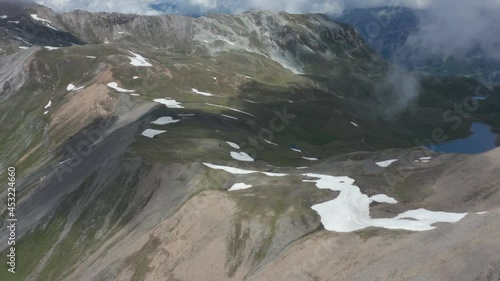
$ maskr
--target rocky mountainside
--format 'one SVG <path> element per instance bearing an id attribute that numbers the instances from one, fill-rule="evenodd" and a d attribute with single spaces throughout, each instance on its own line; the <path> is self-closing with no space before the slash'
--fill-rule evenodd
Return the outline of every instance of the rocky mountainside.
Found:
<path id="1" fill-rule="evenodd" d="M 0 90 L 0 179 L 6 183 L 8 166 L 17 168 L 17 274 L 0 271 L 0 280 L 420 280 L 499 280 L 500 241 L 496 235 L 500 214 L 499 149 L 476 155 L 439 154 L 421 147 L 425 144 L 469 136 L 471 123 L 479 121 L 489 124 L 496 133 L 500 132 L 500 95 L 467 78 L 413 77 L 410 73 L 398 72 L 372 50 L 354 28 L 319 14 L 298 15 L 260 11 L 231 15 L 218 14 L 197 18 L 170 15 L 146 16 L 80 12 L 58 14 L 42 6 L 27 4 L 2 7 L 0 23 Z M 5 264 L 8 251 L 7 206 L 1 204 L 0 261 Z M 19 30 L 32 25 L 37 32 L 28 34 Z M 7 187 L 0 187 L 2 202 L 6 202 Z"/>

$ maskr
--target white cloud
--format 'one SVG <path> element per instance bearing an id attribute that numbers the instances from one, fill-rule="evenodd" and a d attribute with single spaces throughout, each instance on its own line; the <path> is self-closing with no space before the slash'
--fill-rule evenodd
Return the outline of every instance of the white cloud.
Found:
<path id="1" fill-rule="evenodd" d="M 441 0 L 430 3 L 427 8 L 431 11 L 431 15 L 420 20 L 421 23 L 419 32 L 410 36 L 407 42 L 409 46 L 412 46 L 431 54 L 445 56 L 458 53 L 465 53 L 473 51 L 478 48 L 493 56 L 500 57 L 499 50 L 500 44 L 500 40 L 497 35 L 500 33 L 500 23 L 498 19 L 500 16 L 500 1 L 496 0 L 483 0 L 479 1 L 459 0 Z"/>

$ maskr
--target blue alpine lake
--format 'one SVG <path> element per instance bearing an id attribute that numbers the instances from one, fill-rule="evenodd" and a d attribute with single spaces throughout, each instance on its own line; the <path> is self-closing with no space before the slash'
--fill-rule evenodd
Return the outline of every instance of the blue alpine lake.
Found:
<path id="1" fill-rule="evenodd" d="M 473 123 L 471 127 L 472 135 L 466 138 L 448 141 L 441 144 L 437 144 L 426 146 L 430 149 L 437 152 L 450 153 L 459 153 L 472 154 L 485 152 L 496 148 L 496 141 L 497 135 L 492 132 L 490 126 L 486 124 L 482 123 Z"/>

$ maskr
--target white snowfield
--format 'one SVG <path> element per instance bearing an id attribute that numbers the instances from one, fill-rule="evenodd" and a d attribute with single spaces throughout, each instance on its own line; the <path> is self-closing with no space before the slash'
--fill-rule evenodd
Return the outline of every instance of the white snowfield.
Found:
<path id="1" fill-rule="evenodd" d="M 304 182 L 314 182 L 319 189 L 328 189 L 340 192 L 339 196 L 333 200 L 318 204 L 310 207 L 320 215 L 322 223 L 327 230 L 339 232 L 351 232 L 372 226 L 390 229 L 400 229 L 412 231 L 421 231 L 430 230 L 434 228 L 433 224 L 439 222 L 446 222 L 453 223 L 462 219 L 468 213 L 457 213 L 435 212 L 422 209 L 411 210 L 400 214 L 393 218 L 371 218 L 369 210 L 370 202 L 377 200 L 394 203 L 395 199 L 379 195 L 374 198 L 370 198 L 366 195 L 361 193 L 359 187 L 355 186 L 353 179 L 345 176 L 332 176 L 311 173 L 303 175 L 310 178 L 317 178 L 314 180 L 304 180 Z"/>
<path id="2" fill-rule="evenodd" d="M 299 149 L 293 148 L 290 149 L 295 152 L 301 153 L 303 152 Z"/>
<path id="3" fill-rule="evenodd" d="M 350 122 L 353 126 L 358 127 L 359 127 L 359 125 L 353 122 Z"/>
<path id="4" fill-rule="evenodd" d="M 319 189 L 327 189 L 340 192 L 337 198 L 326 202 L 314 205 L 311 208 L 319 214 L 322 223 L 326 230 L 340 232 L 350 232 L 370 227 L 380 227 L 388 229 L 399 229 L 413 231 L 423 231 L 430 230 L 435 228 L 434 223 L 454 223 L 459 221 L 467 215 L 467 213 L 455 213 L 427 210 L 423 208 L 405 211 L 392 218 L 372 218 L 370 215 L 370 204 L 374 202 L 392 204 L 398 204 L 397 200 L 384 194 L 378 194 L 370 197 L 362 193 L 359 187 L 354 184 L 354 179 L 344 176 L 334 176 L 312 173 L 301 174 L 307 178 L 302 181 L 314 183 Z M 240 175 L 244 175 L 256 173 L 262 173 L 268 176 L 281 177 L 289 175 L 287 174 L 262 172 L 212 164 L 208 163 L 202 163 L 206 166 L 212 169 L 221 170 L 233 174 Z M 251 188 L 245 184 L 241 183 L 232 187 L 233 190 Z M 303 169 L 308 167 L 299 167 L 296 169 Z"/>
<path id="5" fill-rule="evenodd" d="M 2 15 L 1 14 L 0 19 L 6 19 L 9 17 L 6 15 Z"/>
<path id="6" fill-rule="evenodd" d="M 381 162 L 376 162 L 376 166 L 377 165 L 381 167 L 385 167 L 384 168 L 389 166 L 393 163 L 399 160 L 397 159 L 389 159 L 391 160 L 379 161 Z"/>
<path id="7" fill-rule="evenodd" d="M 232 147 L 236 149 L 240 149 L 240 146 L 237 144 L 236 143 L 227 141 L 226 143 Z"/>
<path id="8" fill-rule="evenodd" d="M 142 135 L 149 138 L 154 138 L 155 136 L 166 132 L 167 131 L 162 130 L 146 129 L 146 130 L 142 132 Z"/>
<path id="9" fill-rule="evenodd" d="M 168 108 L 185 108 L 180 104 L 182 103 L 175 101 L 177 100 L 171 99 L 164 98 L 160 99 L 155 99 L 152 101 L 163 104 Z"/>
<path id="10" fill-rule="evenodd" d="M 92 56 L 86 56 L 86 58 L 95 59 L 98 57 Z"/>
<path id="11" fill-rule="evenodd" d="M 107 84 L 108 87 L 113 89 L 119 92 L 124 93 L 132 93 L 136 91 L 134 90 L 129 90 L 118 87 L 118 84 L 116 82 L 112 82 Z"/>
<path id="12" fill-rule="evenodd" d="M 252 187 L 252 185 L 248 185 L 244 183 L 237 183 L 233 185 L 232 186 L 228 191 L 234 191 L 248 189 Z"/>
<path id="13" fill-rule="evenodd" d="M 252 114 L 247 112 L 243 111 L 233 108 L 221 105 L 219 105 L 208 103 L 204 103 L 207 105 L 217 107 L 228 109 L 233 111 L 245 114 L 250 116 L 254 117 L 256 116 Z"/>
<path id="14" fill-rule="evenodd" d="M 230 152 L 231 157 L 236 160 L 246 162 L 252 162 L 255 160 L 247 154 L 248 153 L 242 152 Z"/>
<path id="15" fill-rule="evenodd" d="M 192 88 L 192 92 L 199 95 L 208 96 L 215 96 L 212 94 L 207 92 L 199 91 L 198 89 L 194 88 Z"/>
<path id="16" fill-rule="evenodd" d="M 161 117 L 156 120 L 150 123 L 153 123 L 151 124 L 162 125 L 171 124 L 176 123 L 180 121 L 179 119 L 173 119 L 172 117 L 168 116 L 164 117 Z"/>
<path id="17" fill-rule="evenodd" d="M 46 109 L 50 107 L 52 103 L 50 99 L 49 101 L 45 107 L 44 108 Z"/>
<path id="18" fill-rule="evenodd" d="M 142 67 L 149 67 L 153 65 L 146 61 L 146 58 L 145 58 L 138 54 L 134 53 L 130 51 L 129 52 L 135 57 L 129 57 L 131 61 L 130 64 L 135 66 Z"/>
<path id="19" fill-rule="evenodd" d="M 46 47 L 43 47 L 50 51 L 55 50 L 57 50 L 61 48 L 59 47 L 58 47 L 44 46 Z"/>

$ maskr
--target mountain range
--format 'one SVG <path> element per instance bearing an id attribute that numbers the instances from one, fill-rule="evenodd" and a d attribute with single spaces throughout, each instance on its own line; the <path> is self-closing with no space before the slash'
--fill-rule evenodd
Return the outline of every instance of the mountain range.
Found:
<path id="1" fill-rule="evenodd" d="M 292 14 L 283 12 L 251 11 L 238 14 L 213 14 L 194 17 L 173 14 L 152 16 L 76 11 L 60 13 L 36 4 L 0 3 L 0 180 L 7 183 L 9 167 L 15 167 L 17 178 L 16 274 L 0 270 L 0 280 L 426 280 L 500 280 L 500 240 L 497 234 L 500 224 L 500 148 L 479 154 L 436 153 L 425 146 L 468 137 L 473 123 L 486 123 L 495 135 L 500 133 L 500 87 L 487 87 L 472 77 L 413 72 L 392 63 L 388 46 L 371 45 L 355 27 L 322 14 Z M 0 263 L 7 264 L 9 208 L 1 204 Z M 2 202 L 6 202 L 9 191 L 4 183 L 0 189 Z"/>

